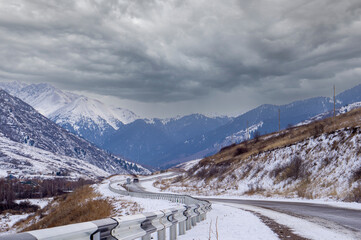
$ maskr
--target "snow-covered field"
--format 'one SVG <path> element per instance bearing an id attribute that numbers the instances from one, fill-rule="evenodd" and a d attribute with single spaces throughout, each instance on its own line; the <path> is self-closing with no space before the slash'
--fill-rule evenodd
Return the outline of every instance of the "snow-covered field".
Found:
<path id="1" fill-rule="evenodd" d="M 15 233 L 18 231 L 12 226 L 15 224 L 19 221 L 26 219 L 30 214 L 13 214 L 8 213 L 4 214 L 0 214 L 0 236 L 10 234 Z"/>
<path id="2" fill-rule="evenodd" d="M 17 229 L 13 227 L 17 222 L 27 218 L 30 214 L 29 213 L 23 214 L 16 214 L 6 213 L 4 214 L 0 214 L 0 236 L 13 233 L 16 233 Z M 29 199 L 17 200 L 14 202 L 19 203 L 25 201 L 29 201 L 30 203 L 34 205 L 38 205 L 40 209 L 44 208 L 47 204 L 53 200 L 53 198 L 44 198 L 42 199 Z"/>

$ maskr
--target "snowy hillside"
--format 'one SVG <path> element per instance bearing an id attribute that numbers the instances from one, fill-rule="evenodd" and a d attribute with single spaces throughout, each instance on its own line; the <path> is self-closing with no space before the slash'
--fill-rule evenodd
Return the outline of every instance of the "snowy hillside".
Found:
<path id="1" fill-rule="evenodd" d="M 168 190 L 179 192 L 186 191 L 193 188 L 192 194 L 210 195 L 218 195 L 216 194 L 241 196 L 242 195 L 257 194 L 265 196 L 299 197 L 306 198 L 332 198 L 342 200 L 355 201 L 355 195 L 361 186 L 361 160 L 359 148 L 361 143 L 361 129 L 344 129 L 331 134 L 324 134 L 319 137 L 305 140 L 294 145 L 288 147 L 267 152 L 252 156 L 243 161 L 232 165 L 232 170 L 228 169 L 224 166 L 217 166 L 220 169 L 210 168 L 206 165 L 202 167 L 196 166 L 197 170 L 193 173 L 195 177 L 190 177 L 178 183 L 172 183 Z M 205 171 L 212 171 L 219 176 L 208 180 L 196 177 L 199 176 L 208 175 Z M 163 188 L 169 184 L 165 182 L 159 187 Z"/>
<path id="2" fill-rule="evenodd" d="M 361 129 L 359 122 L 361 115 L 361 109 L 356 109 L 348 113 L 341 115 L 334 119 L 327 119 L 322 121 L 262 137 L 259 139 L 225 148 L 215 155 L 206 158 L 191 168 L 185 176 L 176 183 L 172 179 L 158 183 L 158 187 L 178 192 L 191 190 L 193 194 L 215 195 L 219 194 L 226 195 L 253 195 L 310 198 L 330 198 L 347 201 L 361 201 Z"/>
<path id="3" fill-rule="evenodd" d="M 58 155 L 63 155 L 74 158 L 79 158 L 104 170 L 109 173 L 126 173 L 129 171 L 137 173 L 149 173 L 149 171 L 133 163 L 130 163 L 118 157 L 111 155 L 82 139 L 60 127 L 39 113 L 29 105 L 19 99 L 14 97 L 0 89 L 0 132 L 7 138 L 13 141 L 30 145 Z"/>
<path id="4" fill-rule="evenodd" d="M 5 137 L 0 132 L 0 177 L 5 177 L 11 174 L 17 177 L 38 177 L 43 178 L 56 176 L 56 174 L 68 177 L 79 178 L 94 178 L 102 176 L 107 176 L 110 174 L 103 170 L 83 160 L 62 155 L 57 155 L 51 152 L 27 145 L 15 142 Z"/>

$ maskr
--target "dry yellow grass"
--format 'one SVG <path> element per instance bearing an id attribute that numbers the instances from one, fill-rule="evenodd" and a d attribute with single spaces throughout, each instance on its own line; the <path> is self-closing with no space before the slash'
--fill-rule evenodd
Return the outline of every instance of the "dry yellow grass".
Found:
<path id="1" fill-rule="evenodd" d="M 72 193 L 59 197 L 55 203 L 56 207 L 48 207 L 39 211 L 34 215 L 21 222 L 16 225 L 21 228 L 30 224 L 32 224 L 23 230 L 27 231 L 59 226 L 63 225 L 95 220 L 105 218 L 111 215 L 113 207 L 106 199 L 93 199 L 99 196 L 90 186 L 85 186 Z M 40 220 L 36 222 L 35 219 L 40 217 Z"/>

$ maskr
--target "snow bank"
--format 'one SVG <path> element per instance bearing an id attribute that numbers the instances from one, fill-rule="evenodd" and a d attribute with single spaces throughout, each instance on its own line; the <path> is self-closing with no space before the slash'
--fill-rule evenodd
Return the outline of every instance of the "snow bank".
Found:
<path id="1" fill-rule="evenodd" d="M 218 204 L 212 204 L 212 211 L 207 214 L 207 219 L 197 224 L 197 226 L 186 232 L 186 234 L 177 238 L 180 240 L 192 240 L 217 239 L 217 228 L 218 230 L 218 239 L 235 240 L 262 240 L 266 239 L 269 240 L 278 239 L 277 235 L 257 218 L 256 216 L 248 212 L 231 207 Z"/>

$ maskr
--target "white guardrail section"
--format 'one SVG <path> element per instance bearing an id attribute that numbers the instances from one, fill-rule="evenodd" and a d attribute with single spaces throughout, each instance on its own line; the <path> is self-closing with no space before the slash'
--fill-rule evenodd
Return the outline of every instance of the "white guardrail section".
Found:
<path id="1" fill-rule="evenodd" d="M 207 201 L 197 199 L 187 195 L 165 194 L 159 193 L 137 192 L 128 192 L 112 187 L 118 182 L 113 182 L 108 185 L 110 190 L 119 194 L 137 197 L 155 199 L 162 199 L 185 204 L 184 206 L 152 212 L 134 215 L 103 219 L 99 220 L 44 229 L 15 234 L 0 236 L 0 240 L 116 240 L 131 240 L 135 239 L 150 240 L 152 234 L 157 233 L 158 240 L 166 240 L 166 234 L 168 231 L 170 240 L 175 240 L 177 236 L 184 234 L 199 222 L 206 219 L 206 213 L 211 210 L 211 204 Z"/>

